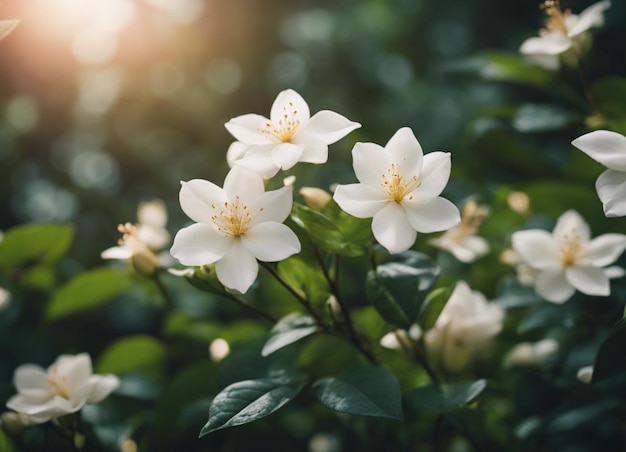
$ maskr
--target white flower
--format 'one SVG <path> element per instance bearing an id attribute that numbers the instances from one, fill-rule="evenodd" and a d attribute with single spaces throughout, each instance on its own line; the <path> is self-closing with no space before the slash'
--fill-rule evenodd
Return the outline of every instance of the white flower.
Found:
<path id="1" fill-rule="evenodd" d="M 169 244 L 171 237 L 166 227 L 168 218 L 167 210 L 163 201 L 157 199 L 140 203 L 137 210 L 138 228 L 137 234 L 139 239 L 143 241 L 149 248 L 156 251 L 161 249 Z"/>
<path id="2" fill-rule="evenodd" d="M 513 247 L 524 263 L 537 270 L 534 286 L 537 293 L 546 300 L 556 303 L 563 303 L 573 295 L 576 289 L 588 295 L 609 296 L 610 292 L 609 278 L 613 276 L 613 270 L 605 267 L 617 260 L 626 247 L 626 235 L 614 233 L 604 234 L 591 240 L 589 227 L 577 212 L 570 210 L 560 216 L 552 233 L 537 229 L 518 231 L 512 234 Z"/>
<path id="3" fill-rule="evenodd" d="M 486 209 L 477 205 L 475 201 L 471 200 L 465 204 L 462 211 L 460 224 L 448 230 L 441 236 L 430 240 L 429 243 L 436 247 L 449 252 L 460 261 L 466 263 L 470 263 L 487 254 L 490 249 L 489 243 L 482 237 L 476 235 L 480 226 L 482 219 L 487 213 Z"/>
<path id="4" fill-rule="evenodd" d="M 550 338 L 546 338 L 534 343 L 528 342 L 519 343 L 510 352 L 505 362 L 505 366 L 527 366 L 531 367 L 536 366 L 541 366 L 550 362 L 555 356 L 559 350 L 559 346 L 558 342 Z"/>
<path id="5" fill-rule="evenodd" d="M 5 289 L 1 287 L 0 288 L 0 311 L 1 311 L 8 306 L 11 298 L 11 294 Z"/>
<path id="6" fill-rule="evenodd" d="M 292 167 L 298 162 L 305 162 L 317 164 L 325 163 L 328 158 L 328 145 L 334 143 L 362 125 L 354 122 L 337 113 L 326 110 L 320 111 L 311 117 L 309 107 L 302 97 L 293 90 L 289 89 L 279 93 L 271 108 L 269 119 L 258 114 L 247 114 L 232 119 L 225 124 L 226 128 L 238 141 L 231 145 L 227 154 L 227 160 L 231 166 L 239 165 L 256 172 L 267 179 L 275 175 L 279 169 L 286 170 Z"/>
<path id="7" fill-rule="evenodd" d="M 572 14 L 570 10 L 562 11 L 558 0 L 546 0 L 543 7 L 550 19 L 545 29 L 541 29 L 538 37 L 531 37 L 524 41 L 519 49 L 521 53 L 528 56 L 537 63 L 550 69 L 558 69 L 559 62 L 558 55 L 568 57 L 568 52 L 578 61 L 589 45 L 589 36 L 587 32 L 590 28 L 602 26 L 604 22 L 604 13 L 611 5 L 610 1 L 605 0 L 586 8 L 580 15 Z"/>
<path id="8" fill-rule="evenodd" d="M 594 366 L 592 365 L 588 365 L 590 366 L 585 366 L 581 368 L 577 371 L 577 379 L 583 383 L 588 384 L 592 382 L 593 376 Z"/>
<path id="9" fill-rule="evenodd" d="M 79 411 L 87 403 L 97 403 L 106 397 L 119 386 L 119 378 L 114 375 L 93 375 L 91 360 L 88 354 L 83 353 L 76 355 L 62 355 L 46 370 L 36 365 L 30 364 L 19 366 L 14 372 L 14 383 L 19 393 L 8 400 L 7 407 L 17 412 L 30 416 L 33 421 L 41 423 L 55 418 Z"/>
<path id="10" fill-rule="evenodd" d="M 373 217 L 372 230 L 376 240 L 391 253 L 399 253 L 407 250 L 415 243 L 417 232 L 426 233 L 446 230 L 460 222 L 460 214 L 458 208 L 449 201 L 439 196 L 447 184 L 451 168 L 450 154 L 438 151 L 424 155 L 421 147 L 410 128 L 401 128 L 391 138 L 385 148 L 373 143 L 357 143 L 352 150 L 354 171 L 360 183 L 338 186 L 333 197 L 338 205 L 346 212 L 358 218 L 366 218 Z"/>
<path id="11" fill-rule="evenodd" d="M 294 232 L 282 223 L 290 213 L 292 205 L 292 188 L 286 187 L 264 193 L 263 179 L 255 173 L 236 166 L 226 176 L 223 189 L 208 181 L 197 179 L 182 183 L 179 197 L 182 209 L 196 223 L 180 230 L 176 235 L 170 251 L 173 257 L 184 265 L 199 266 L 215 263 L 216 276 L 225 287 L 245 293 L 256 279 L 258 272 L 257 259 L 267 262 L 280 261 L 300 251 L 300 243 Z"/>
<path id="12" fill-rule="evenodd" d="M 596 182 L 596 189 L 603 206 L 604 212 L 607 217 L 615 217 L 626 216 L 626 137 L 618 133 L 605 130 L 598 130 L 583 135 L 572 141 L 572 145 L 578 148 L 590 157 L 608 168 L 598 178 Z"/>
<path id="13" fill-rule="evenodd" d="M 418 324 L 413 324 L 408 330 L 398 329 L 384 335 L 379 341 L 380 345 L 387 349 L 398 350 L 411 347 L 412 343 L 418 341 L 422 335 L 422 331 Z"/>
<path id="14" fill-rule="evenodd" d="M 425 333 L 424 339 L 426 347 L 430 354 L 436 357 L 443 367 L 452 372 L 458 372 L 468 363 L 473 354 L 485 348 L 493 337 L 502 330 L 503 310 L 499 304 L 488 302 L 480 292 L 472 291 L 465 282 L 459 281 L 432 329 Z"/>

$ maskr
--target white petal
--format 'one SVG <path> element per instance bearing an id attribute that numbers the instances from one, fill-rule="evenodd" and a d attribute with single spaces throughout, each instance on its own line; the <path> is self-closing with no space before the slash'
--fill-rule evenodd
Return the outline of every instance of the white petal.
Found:
<path id="1" fill-rule="evenodd" d="M 565 276 L 565 272 L 561 269 L 547 269 L 540 271 L 536 278 L 535 285 L 535 289 L 538 294 L 546 300 L 551 302 L 560 304 L 566 301 L 575 293 L 575 289 L 568 281 Z"/>
<path id="2" fill-rule="evenodd" d="M 87 399 L 87 403 L 97 403 L 105 398 L 119 386 L 120 382 L 119 378 L 114 375 L 106 374 L 108 375 L 92 375 L 89 380 L 92 386 L 92 391 Z"/>
<path id="3" fill-rule="evenodd" d="M 614 279 L 623 277 L 626 275 L 626 271 L 624 268 L 617 266 L 612 266 L 603 269 L 606 276 L 610 279 Z"/>
<path id="4" fill-rule="evenodd" d="M 197 223 L 182 229 L 177 233 L 170 251 L 171 255 L 181 263 L 188 266 L 199 266 L 213 263 L 222 258 L 228 250 L 231 245 L 232 240 L 216 230 L 212 225 L 207 224 Z"/>
<path id="5" fill-rule="evenodd" d="M 129 259 L 133 256 L 133 251 L 128 247 L 120 246 L 116 246 L 107 249 L 101 252 L 100 257 L 104 259 L 119 259 L 124 260 Z"/>
<path id="6" fill-rule="evenodd" d="M 257 225 L 250 229 L 241 239 L 242 245 L 250 251 L 258 260 L 266 262 L 277 262 L 283 260 L 292 255 L 300 252 L 301 246 L 296 234 L 288 227 L 284 224 L 271 222 L 266 222 Z"/>
<path id="7" fill-rule="evenodd" d="M 468 237 L 456 246 L 451 247 L 450 252 L 460 261 L 466 263 L 472 262 L 488 253 L 490 249 L 489 243 L 483 237 L 475 236 Z"/>
<path id="8" fill-rule="evenodd" d="M 229 202 L 236 202 L 236 198 L 239 197 L 241 201 L 247 204 L 251 204 L 265 193 L 263 178 L 256 173 L 236 165 L 229 172 L 226 176 L 224 182 L 224 192 L 226 193 Z"/>
<path id="9" fill-rule="evenodd" d="M 592 267 L 568 267 L 565 272 L 567 280 L 570 284 L 581 292 L 589 295 L 610 296 L 610 285 L 609 280 L 602 268 Z"/>
<path id="10" fill-rule="evenodd" d="M 354 122 L 339 114 L 328 110 L 322 110 L 313 115 L 307 123 L 302 126 L 297 130 L 293 141 L 296 143 L 306 143 L 308 138 L 320 140 L 327 145 L 332 144 L 343 138 L 349 133 L 354 130 L 361 127 L 361 124 Z"/>
<path id="11" fill-rule="evenodd" d="M 231 167 L 235 166 L 239 166 L 256 173 L 264 179 L 269 179 L 276 175 L 280 168 L 273 163 L 272 156 L 272 150 L 275 148 L 276 144 L 275 143 L 268 145 L 261 145 L 249 146 L 244 156 L 232 162 Z"/>
<path id="12" fill-rule="evenodd" d="M 157 228 L 163 228 L 167 225 L 168 216 L 166 207 L 163 201 L 156 199 L 154 200 L 140 203 L 137 210 L 137 216 L 138 222 L 142 225 L 148 225 Z"/>
<path id="13" fill-rule="evenodd" d="M 596 267 L 604 267 L 611 264 L 617 260 L 626 248 L 626 235 L 615 233 L 609 233 L 598 236 L 588 244 L 583 257 L 585 261 L 590 261 L 591 264 Z"/>
<path id="14" fill-rule="evenodd" d="M 91 359 L 87 353 L 83 353 L 76 355 L 61 355 L 49 369 L 54 368 L 58 369 L 58 373 L 65 376 L 65 380 L 70 390 L 79 386 L 88 380 L 93 373 Z"/>
<path id="15" fill-rule="evenodd" d="M 327 162 L 328 158 L 328 145 L 314 137 L 307 137 L 306 142 L 301 143 L 295 139 L 292 141 L 296 144 L 303 144 L 303 150 L 300 156 L 299 161 L 305 163 L 322 164 Z"/>
<path id="16" fill-rule="evenodd" d="M 355 144 L 352 151 L 353 161 L 353 166 L 357 179 L 363 184 L 367 184 L 376 187 L 380 187 L 383 181 L 382 176 L 391 168 L 391 163 L 389 155 L 384 148 L 374 143 L 362 143 L 360 142 Z"/>
<path id="17" fill-rule="evenodd" d="M 414 244 L 417 234 L 415 230 L 410 224 L 404 211 L 400 205 L 396 203 L 391 203 L 374 215 L 372 223 L 372 229 L 375 239 L 392 254 L 400 253 L 406 251 Z"/>
<path id="18" fill-rule="evenodd" d="M 411 193 L 412 199 L 406 201 L 412 204 L 428 202 L 441 194 L 448 182 L 451 170 L 451 160 L 450 153 L 435 151 L 424 156 L 422 170 L 419 176 L 421 184 L 418 189 Z"/>
<path id="19" fill-rule="evenodd" d="M 592 5 L 588 7 L 580 13 L 576 22 L 568 31 L 568 36 L 573 37 L 584 32 L 593 27 L 598 27 L 604 25 L 604 11 L 610 7 L 611 5 L 610 1 L 606 0 Z"/>
<path id="20" fill-rule="evenodd" d="M 304 150 L 304 145 L 299 144 L 289 143 L 280 143 L 273 148 L 271 156 L 274 165 L 284 170 L 287 170 L 293 167 L 299 160 Z"/>
<path id="21" fill-rule="evenodd" d="M 380 189 L 364 184 L 349 184 L 347 185 L 339 185 L 336 189 L 333 198 L 342 210 L 358 218 L 368 218 L 372 217 L 385 207 L 389 202 L 387 195 Z"/>
<path id="22" fill-rule="evenodd" d="M 517 231 L 512 234 L 512 244 L 515 251 L 519 254 L 523 261 L 534 268 L 541 269 L 552 267 L 561 267 L 561 262 L 559 256 L 559 252 L 552 234 L 546 231 L 537 229 L 527 230 Z"/>
<path id="23" fill-rule="evenodd" d="M 251 212 L 256 214 L 251 223 L 253 225 L 269 221 L 281 223 L 287 218 L 291 211 L 293 200 L 293 192 L 290 187 L 286 186 L 279 189 L 266 192 L 253 204 L 250 207 Z"/>
<path id="24" fill-rule="evenodd" d="M 235 241 L 224 257 L 215 264 L 216 274 L 219 281 L 226 287 L 237 291 L 243 294 L 247 291 L 254 282 L 258 274 L 258 264 L 254 256 L 239 241 Z"/>
<path id="25" fill-rule="evenodd" d="M 39 389 L 48 390 L 47 377 L 47 372 L 39 366 L 31 364 L 20 365 L 15 371 L 14 374 L 13 382 L 19 392 L 31 389 Z"/>
<path id="26" fill-rule="evenodd" d="M 603 172 L 598 178 L 595 185 L 598 196 L 602 202 L 604 212 L 607 217 L 617 217 L 626 216 L 626 172 L 609 170 Z"/>
<path id="27" fill-rule="evenodd" d="M 226 159 L 229 166 L 231 169 L 235 165 L 236 161 L 241 159 L 245 157 L 246 152 L 250 149 L 250 146 L 245 144 L 238 141 L 234 141 L 229 147 L 226 154 Z"/>
<path id="28" fill-rule="evenodd" d="M 388 153 L 390 162 L 398 165 L 399 172 L 402 177 L 408 179 L 418 174 L 422 171 L 423 151 L 412 130 L 408 126 L 398 130 L 390 139 L 385 146 L 385 151 Z"/>
<path id="29" fill-rule="evenodd" d="M 591 233 L 588 225 L 579 213 L 574 210 L 568 210 L 559 217 L 553 231 L 553 236 L 559 243 L 568 242 L 575 236 L 577 236 L 584 243 L 588 242 L 591 236 Z"/>
<path id="30" fill-rule="evenodd" d="M 423 204 L 419 204 L 408 202 L 403 202 L 402 206 L 412 227 L 422 233 L 427 233 L 443 231 L 452 228 L 461 221 L 459 209 L 451 202 L 445 198 L 437 197 L 428 202 Z"/>
<path id="31" fill-rule="evenodd" d="M 0 40 L 4 39 L 6 37 L 16 28 L 20 21 L 16 19 L 13 19 L 9 20 L 0 20 Z"/>
<path id="32" fill-rule="evenodd" d="M 618 133 L 605 130 L 598 130 L 583 135 L 572 141 L 572 145 L 576 147 L 593 159 L 611 169 L 617 171 L 626 171 L 626 137 Z"/>
<path id="33" fill-rule="evenodd" d="M 265 134 L 260 131 L 265 129 L 269 121 L 268 119 L 260 115 L 254 114 L 247 114 L 232 119 L 225 124 L 226 129 L 239 141 L 247 145 L 258 145 L 269 144 L 277 141 L 266 134 Z"/>
<path id="34" fill-rule="evenodd" d="M 221 206 L 228 200 L 225 192 L 219 187 L 211 182 L 200 179 L 195 179 L 187 182 L 181 182 L 182 186 L 179 195 L 179 199 L 182 209 L 189 218 L 196 222 L 203 223 L 212 223 L 211 218 L 213 214 L 212 205 Z"/>
<path id="35" fill-rule="evenodd" d="M 527 55 L 539 54 L 542 55 L 557 55 L 563 53 L 571 47 L 572 43 L 570 39 L 558 31 L 554 31 L 539 37 L 532 37 L 525 40 L 520 47 L 520 53 Z"/>
<path id="36" fill-rule="evenodd" d="M 171 238 L 170 234 L 165 228 L 148 224 L 140 224 L 137 230 L 137 235 L 140 241 L 153 250 L 157 250 L 161 249 L 167 245 Z"/>
<path id="37" fill-rule="evenodd" d="M 284 119 L 286 114 L 289 119 L 294 119 L 300 121 L 300 127 L 304 126 L 310 119 L 310 111 L 308 105 L 301 95 L 290 88 L 279 93 L 272 105 L 270 115 L 271 122 L 275 124 Z"/>

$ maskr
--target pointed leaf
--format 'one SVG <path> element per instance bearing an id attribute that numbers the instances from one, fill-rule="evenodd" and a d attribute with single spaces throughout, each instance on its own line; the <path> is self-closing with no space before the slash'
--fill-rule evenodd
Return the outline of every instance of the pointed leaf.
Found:
<path id="1" fill-rule="evenodd" d="M 319 330 L 315 321 L 312 317 L 299 313 L 293 313 L 284 317 L 274 326 L 270 332 L 270 336 L 268 340 L 265 344 L 262 350 L 262 356 L 267 356 L 274 352 L 314 333 Z"/>
<path id="2" fill-rule="evenodd" d="M 133 281 L 129 273 L 107 268 L 101 268 L 80 274 L 60 288 L 47 306 L 46 316 L 47 320 L 54 320 L 103 305 L 123 291 L 131 287 Z"/>
<path id="3" fill-rule="evenodd" d="M 51 264 L 55 262 L 65 254 L 71 244 L 73 236 L 73 229 L 70 225 L 54 224 L 31 224 L 13 228 L 6 232 L 0 244 L 0 268 L 7 270 L 14 270 L 19 267 L 39 263 Z"/>
<path id="4" fill-rule="evenodd" d="M 303 385 L 288 385 L 269 379 L 261 379 L 259 380 L 247 380 L 231 384 L 219 393 L 213 400 L 210 407 L 209 419 L 200 432 L 200 437 L 217 430 L 249 423 L 267 416 L 278 410 L 297 395 Z"/>
<path id="5" fill-rule="evenodd" d="M 528 132 L 543 132 L 563 129 L 581 120 L 569 110 L 557 105 L 543 104 L 524 104 L 518 109 L 513 118 L 512 123 L 513 127 L 518 131 L 523 133 Z"/>
<path id="6" fill-rule="evenodd" d="M 113 373 L 118 375 L 130 372 L 158 367 L 163 363 L 166 355 L 166 351 L 164 345 L 158 340 L 153 337 L 145 335 L 137 335 L 124 338 L 113 343 L 102 353 L 95 366 L 97 373 Z"/>
<path id="7" fill-rule="evenodd" d="M 598 351 L 594 365 L 592 381 L 595 383 L 614 377 L 623 377 L 626 373 L 626 361 L 624 358 L 624 348 L 626 345 L 626 319 L 621 319 L 615 326 L 601 345 Z"/>
<path id="8" fill-rule="evenodd" d="M 339 412 L 357 415 L 388 418 L 402 420 L 403 418 L 400 386 L 394 374 L 389 370 L 383 367 L 371 367 L 358 369 L 340 378 L 330 377 L 319 380 L 314 384 L 317 398 L 324 406 Z"/>
<path id="9" fill-rule="evenodd" d="M 407 408 L 414 412 L 443 412 L 453 410 L 468 404 L 474 400 L 483 392 L 486 387 L 486 380 L 482 379 L 477 381 L 442 385 L 440 388 L 434 385 L 430 385 L 417 388 L 405 396 Z"/>

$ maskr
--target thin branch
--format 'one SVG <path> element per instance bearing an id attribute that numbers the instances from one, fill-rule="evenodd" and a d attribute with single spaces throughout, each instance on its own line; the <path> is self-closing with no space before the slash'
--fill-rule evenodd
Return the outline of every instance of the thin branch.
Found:
<path id="1" fill-rule="evenodd" d="M 251 311 L 272 323 L 275 324 L 278 320 L 270 314 L 263 310 L 253 305 L 243 298 L 234 294 L 228 292 L 224 292 L 223 296 L 235 302 L 241 306 Z"/>

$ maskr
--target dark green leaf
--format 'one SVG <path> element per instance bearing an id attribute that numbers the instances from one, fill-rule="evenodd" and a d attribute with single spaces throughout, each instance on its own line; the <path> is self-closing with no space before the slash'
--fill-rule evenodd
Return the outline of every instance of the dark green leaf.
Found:
<path id="1" fill-rule="evenodd" d="M 219 393 L 213 400 L 210 407 L 209 420 L 200 432 L 200 437 L 217 430 L 249 423 L 267 416 L 278 410 L 296 396 L 303 385 L 290 385 L 270 379 L 262 379 L 260 380 L 247 380 L 231 384 Z"/>
<path id="2" fill-rule="evenodd" d="M 384 367 L 369 367 L 356 370 L 340 378 L 330 377 L 317 381 L 314 385 L 317 397 L 324 406 L 339 412 L 357 415 L 380 417 L 403 420 L 400 386 L 394 374 Z"/>
<path id="3" fill-rule="evenodd" d="M 384 319 L 397 326 L 407 329 L 414 322 L 420 310 L 427 293 L 434 285 L 439 275 L 440 271 L 435 262 L 429 257 L 420 253 L 409 251 L 400 255 L 400 262 L 388 262 L 378 266 L 375 271 L 369 271 L 366 280 L 366 289 L 368 297 Z"/>
<path id="4" fill-rule="evenodd" d="M 592 381 L 595 383 L 614 377 L 618 377 L 626 375 L 626 359 L 624 359 L 624 350 L 626 346 L 626 319 L 621 319 L 615 326 L 601 345 L 597 354 L 594 366 Z"/>
<path id="5" fill-rule="evenodd" d="M 472 402 L 483 392 L 486 387 L 486 380 L 481 379 L 477 381 L 442 385 L 441 387 L 431 385 L 420 387 L 407 394 L 405 398 L 408 408 L 415 413 L 424 412 L 444 412 L 456 409 Z"/>
<path id="6" fill-rule="evenodd" d="M 11 270 L 25 265 L 37 263 L 54 263 L 65 254 L 71 244 L 73 236 L 73 229 L 70 225 L 52 224 L 32 224 L 16 227 L 6 232 L 3 239 L 0 243 L 0 268 Z"/>
<path id="7" fill-rule="evenodd" d="M 322 305 L 327 300 L 330 295 L 327 282 L 319 265 L 312 265 L 304 261 L 297 256 L 294 256 L 278 263 L 278 269 L 279 273 L 288 284 L 295 288 L 300 289 L 303 295 L 312 303 L 317 306 Z"/>
<path id="8" fill-rule="evenodd" d="M 520 132 L 543 132 L 563 129 L 581 120 L 569 110 L 556 105 L 544 104 L 523 104 L 517 111 L 512 121 L 513 127 Z"/>
<path id="9" fill-rule="evenodd" d="M 312 317 L 299 313 L 293 313 L 284 317 L 274 326 L 270 332 L 270 336 L 262 350 L 262 356 L 267 356 L 274 352 L 314 333 L 319 330 L 315 321 Z"/>
<path id="10" fill-rule="evenodd" d="M 607 120 L 614 131 L 624 134 L 626 134 L 626 78 L 622 77 L 612 76 L 599 79 L 593 84 L 593 91 L 597 105 L 605 120 Z"/>
<path id="11" fill-rule="evenodd" d="M 444 287 L 440 287 L 429 293 L 424 302 L 420 313 L 419 314 L 418 325 L 425 331 L 431 329 L 435 324 L 442 310 L 452 294 L 453 288 Z"/>
<path id="12" fill-rule="evenodd" d="M 120 374 L 159 367 L 163 364 L 166 354 L 165 348 L 161 342 L 153 337 L 144 335 L 128 336 L 116 342 L 115 342 L 106 349 L 99 358 L 95 367 L 98 373 L 109 373 Z"/>
<path id="13" fill-rule="evenodd" d="M 83 311 L 86 311 L 105 304 L 117 295 L 132 286 L 133 281 L 129 273 L 107 268 L 100 268 L 80 274 L 60 288 L 47 306 L 46 316 L 48 320 L 54 320 Z"/>

